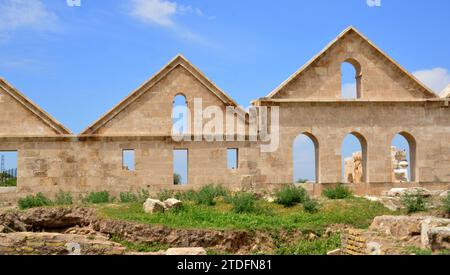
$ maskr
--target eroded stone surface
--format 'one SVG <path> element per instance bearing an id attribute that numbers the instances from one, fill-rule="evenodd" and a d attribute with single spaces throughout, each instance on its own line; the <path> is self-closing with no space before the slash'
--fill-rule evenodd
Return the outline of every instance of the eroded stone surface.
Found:
<path id="1" fill-rule="evenodd" d="M 0 234 L 0 255 L 22 255 L 26 254 L 31 255 L 110 255 L 121 255 L 125 253 L 125 248 L 116 243 L 105 240 L 90 239 L 84 236 L 68 234 L 21 232 L 19 233 Z"/>
<path id="2" fill-rule="evenodd" d="M 165 204 L 158 200 L 152 199 L 148 198 L 144 204 L 143 203 L 144 211 L 147 213 L 153 214 L 158 213 L 163 213 L 165 209 Z"/>

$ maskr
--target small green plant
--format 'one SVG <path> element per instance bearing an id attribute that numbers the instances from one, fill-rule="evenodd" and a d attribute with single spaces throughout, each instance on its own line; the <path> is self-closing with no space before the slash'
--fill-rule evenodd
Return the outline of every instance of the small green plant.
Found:
<path id="1" fill-rule="evenodd" d="M 335 200 L 336 199 L 344 199 L 352 197 L 353 195 L 352 191 L 347 187 L 343 185 L 345 184 L 340 184 L 333 188 L 325 188 L 327 189 L 323 190 L 322 195 L 327 198 Z"/>
<path id="2" fill-rule="evenodd" d="M 420 192 L 416 192 L 418 193 L 405 193 L 401 198 L 402 203 L 403 203 L 406 208 L 408 213 L 413 213 L 425 211 L 427 210 L 426 201 L 422 193 Z"/>
<path id="3" fill-rule="evenodd" d="M 196 196 L 197 194 L 196 192 L 192 190 L 182 192 L 180 191 L 175 194 L 175 198 L 182 201 L 195 201 Z"/>
<path id="4" fill-rule="evenodd" d="M 204 205 L 211 206 L 215 205 L 215 198 L 223 196 L 224 197 L 228 195 L 228 192 L 224 187 L 216 185 L 208 185 L 203 187 L 199 190 L 195 196 L 195 200 L 196 204 L 200 205 Z"/>
<path id="5" fill-rule="evenodd" d="M 307 197 L 303 203 L 304 210 L 309 213 L 314 214 L 312 213 L 317 213 L 319 210 L 319 204 L 317 200 Z"/>
<path id="6" fill-rule="evenodd" d="M 92 192 L 85 196 L 81 198 L 82 202 L 85 203 L 96 204 L 107 203 L 111 201 L 113 201 L 112 200 L 108 191 L 103 191 L 99 192 Z"/>
<path id="7" fill-rule="evenodd" d="M 117 236 L 111 236 L 111 241 L 121 244 L 127 248 L 127 250 L 139 252 L 157 252 L 162 250 L 166 250 L 170 247 L 167 245 L 159 243 L 136 243 L 127 241 Z"/>
<path id="8" fill-rule="evenodd" d="M 280 204 L 286 207 L 291 207 L 299 203 L 303 203 L 305 201 L 307 194 L 306 190 L 304 188 L 298 187 L 291 185 L 287 185 L 282 188 L 276 192 L 275 197 L 276 195 L 276 203 Z"/>
<path id="9" fill-rule="evenodd" d="M 430 249 L 425 249 L 417 247 L 411 246 L 412 247 L 407 247 L 406 250 L 407 253 L 410 254 L 421 256 L 427 256 L 432 255 L 432 250 Z"/>
<path id="10" fill-rule="evenodd" d="M 56 196 L 55 200 L 55 204 L 58 205 L 71 205 L 73 204 L 73 200 L 72 196 L 70 192 L 65 192 L 61 190 Z"/>
<path id="11" fill-rule="evenodd" d="M 160 201 L 164 201 L 170 198 L 174 198 L 175 194 L 174 191 L 165 189 L 163 190 L 157 194 L 157 197 Z"/>
<path id="12" fill-rule="evenodd" d="M 138 193 L 138 198 L 139 202 L 143 202 L 142 203 L 146 201 L 150 196 L 149 191 L 144 189 L 143 189 L 139 192 Z"/>
<path id="13" fill-rule="evenodd" d="M 174 181 L 174 185 L 181 185 L 182 183 L 182 179 L 181 175 L 180 175 L 176 173 L 174 173 L 173 177 Z"/>
<path id="14" fill-rule="evenodd" d="M 443 203 L 444 211 L 449 214 L 450 214 L 450 192 L 448 192 L 447 196 L 443 199 Z"/>
<path id="15" fill-rule="evenodd" d="M 330 251 L 339 248 L 341 244 L 340 234 L 334 234 L 329 237 L 320 237 L 316 239 L 312 240 L 305 239 L 301 239 L 294 245 L 291 244 L 287 245 L 284 244 L 277 248 L 275 252 L 279 255 L 326 255 L 328 251 Z"/>
<path id="16" fill-rule="evenodd" d="M 30 195 L 21 199 L 19 199 L 18 204 L 20 209 L 27 209 L 36 207 L 49 206 L 53 204 L 53 202 L 49 199 L 45 197 L 42 193 L 39 193 L 35 195 L 36 196 Z"/>
<path id="17" fill-rule="evenodd" d="M 255 211 L 256 210 L 256 206 L 255 205 L 256 199 L 254 195 L 249 193 L 244 192 L 240 192 L 230 196 L 229 196 L 227 200 L 232 204 L 233 208 L 232 207 L 233 212 L 238 213 L 250 213 Z"/>
<path id="18" fill-rule="evenodd" d="M 121 204 L 122 203 L 128 203 L 135 202 L 139 202 L 139 196 L 131 192 L 121 192 L 119 196 Z"/>

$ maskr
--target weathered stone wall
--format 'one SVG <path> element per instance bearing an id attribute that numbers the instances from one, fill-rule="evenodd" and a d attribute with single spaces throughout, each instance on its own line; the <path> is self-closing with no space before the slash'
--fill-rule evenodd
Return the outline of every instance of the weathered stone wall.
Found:
<path id="1" fill-rule="evenodd" d="M 143 189 L 156 191 L 169 188 L 189 189 L 208 184 L 223 184 L 233 188 L 241 188 L 242 184 L 252 186 L 258 179 L 257 163 L 259 151 L 252 143 L 179 143 L 175 144 L 171 141 L 157 140 L 138 140 L 131 138 L 127 140 L 115 139 L 108 141 L 72 141 L 68 140 L 54 141 L 40 141 L 0 142 L 0 150 L 18 150 L 19 159 L 18 168 L 18 181 L 17 192 L 24 194 L 40 192 L 53 194 L 61 190 L 69 191 L 75 194 L 91 191 L 109 190 L 116 195 L 120 192 L 133 191 L 139 191 Z M 173 186 L 173 148 L 184 148 L 189 150 L 188 186 Z M 135 149 L 135 171 L 123 170 L 122 165 L 122 149 Z M 227 167 L 227 148 L 239 148 L 239 169 L 230 171 Z"/>
<path id="2" fill-rule="evenodd" d="M 336 183 L 342 181 L 342 157 L 341 152 L 343 139 L 352 132 L 362 141 L 361 145 L 366 152 L 366 159 L 363 163 L 364 182 L 375 183 L 392 183 L 392 170 L 391 149 L 393 138 L 400 133 L 407 133 L 415 142 L 415 162 L 411 163 L 414 174 L 414 182 L 423 183 L 450 183 L 450 108 L 444 107 L 444 102 L 372 102 L 344 101 L 342 102 L 311 102 L 269 103 L 280 107 L 280 145 L 277 151 L 270 153 L 261 153 L 262 165 L 261 169 L 268 178 L 268 182 L 292 182 L 293 176 L 293 146 L 295 138 L 302 133 L 307 133 L 316 139 L 318 146 L 318 183 Z"/>

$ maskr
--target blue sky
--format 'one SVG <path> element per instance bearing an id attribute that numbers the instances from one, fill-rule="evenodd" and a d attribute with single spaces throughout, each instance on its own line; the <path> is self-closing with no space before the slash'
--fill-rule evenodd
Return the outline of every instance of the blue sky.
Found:
<path id="1" fill-rule="evenodd" d="M 0 74 L 21 91 L 76 134 L 94 121 L 157 71 L 177 54 L 181 53 L 198 67 L 213 81 L 243 106 L 248 106 L 251 100 L 266 95 L 305 63 L 350 24 L 355 26 L 409 71 L 413 72 L 438 93 L 450 82 L 449 18 L 450 0 L 381 0 L 381 7 L 370 7 L 365 0 L 294 0 L 290 1 L 234 0 L 110 0 L 106 1 L 82 0 L 80 7 L 69 7 L 65 0 L 0 0 Z"/>

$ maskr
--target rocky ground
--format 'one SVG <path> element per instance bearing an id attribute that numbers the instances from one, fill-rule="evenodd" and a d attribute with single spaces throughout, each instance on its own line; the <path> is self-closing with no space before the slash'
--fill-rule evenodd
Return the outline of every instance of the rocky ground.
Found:
<path id="1" fill-rule="evenodd" d="M 71 207 L 52 207 L 36 208 L 22 211 L 12 207 L 0 209 L 0 254 L 63 255 L 72 254 L 81 255 L 178 255 L 205 255 L 211 249 L 228 254 L 249 254 L 257 251 L 270 254 L 278 243 L 294 243 L 300 239 L 313 240 L 319 237 L 312 232 L 307 233 L 294 230 L 282 230 L 275 236 L 269 232 L 254 230 L 225 230 L 177 228 L 119 220 L 113 220 L 100 216 L 95 208 L 81 206 Z M 450 219 L 444 212 L 438 211 L 443 192 L 433 194 L 425 190 L 413 189 L 394 189 L 387 191 L 382 197 L 366 197 L 366 199 L 379 202 L 395 211 L 403 209 L 400 198 L 404 193 L 418 192 L 423 196 L 429 198 L 430 211 L 414 215 L 384 216 L 376 217 L 369 228 L 365 230 L 351 228 L 347 225 L 331 225 L 322 234 L 324 238 L 340 232 L 342 239 L 342 247 L 335 251 L 330 251 L 329 255 L 346 254 L 381 255 L 396 254 L 450 254 Z M 179 207 L 182 202 L 171 199 L 163 202 L 156 200 L 148 200 L 143 206 L 145 212 L 151 213 Z M 137 244 L 160 244 L 154 251 L 142 253 L 133 248 Z"/>

